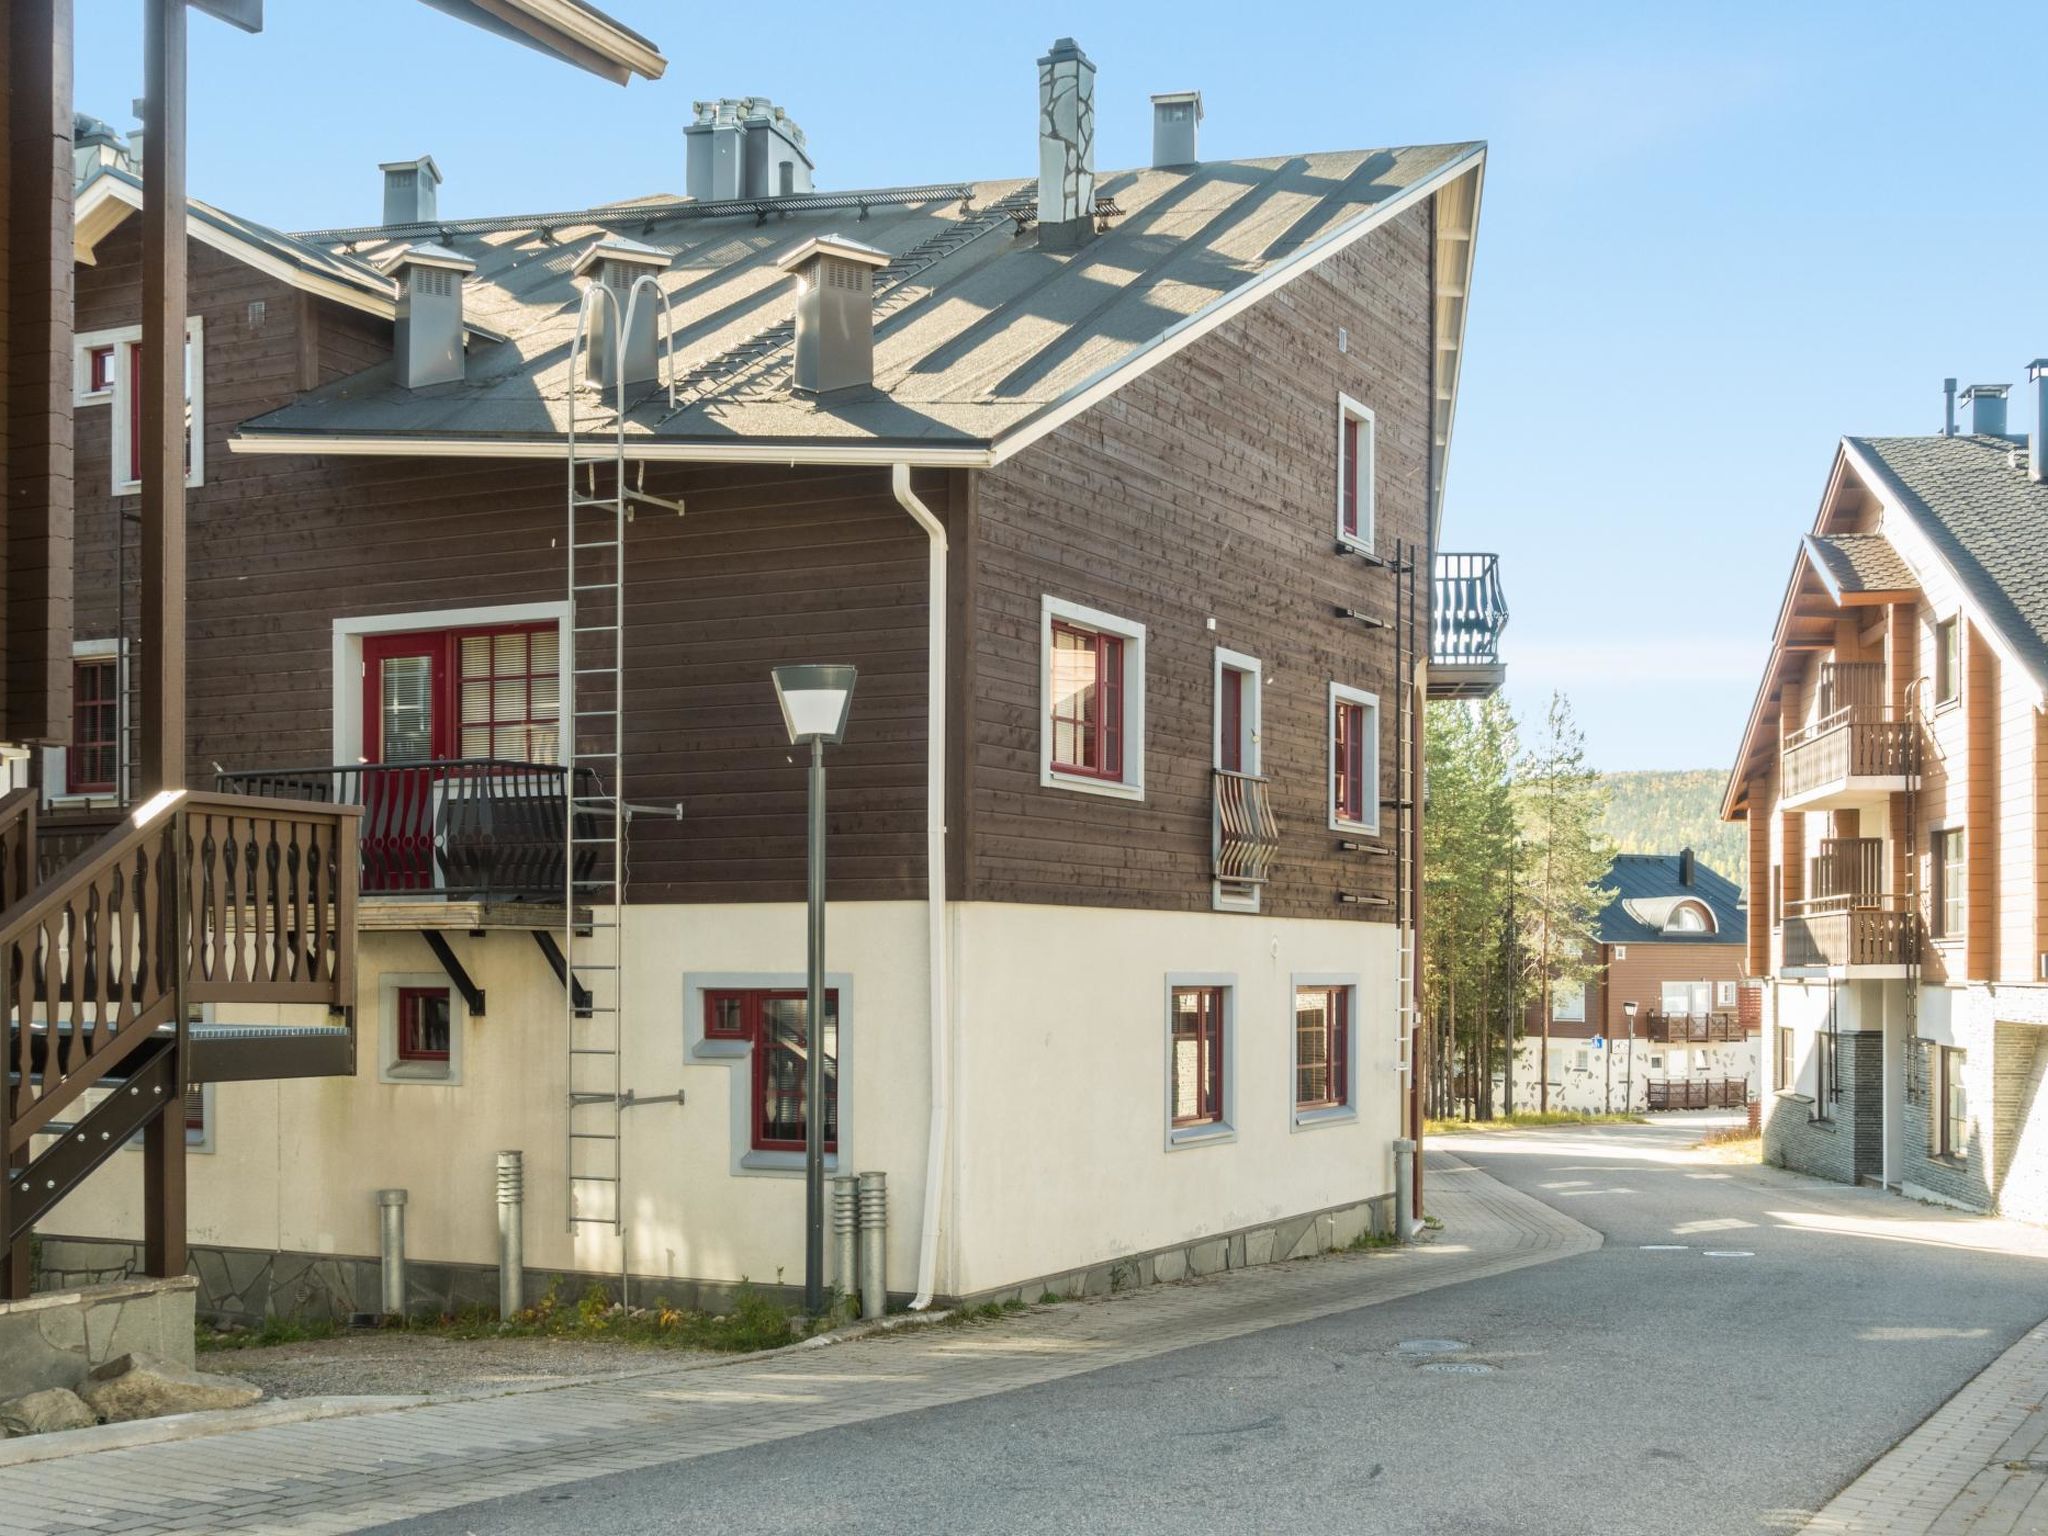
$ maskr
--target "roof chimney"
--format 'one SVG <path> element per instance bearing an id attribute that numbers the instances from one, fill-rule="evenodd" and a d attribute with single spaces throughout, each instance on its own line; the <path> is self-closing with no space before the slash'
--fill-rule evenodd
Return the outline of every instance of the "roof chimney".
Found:
<path id="1" fill-rule="evenodd" d="M 779 268 L 797 278 L 794 385 L 799 391 L 819 397 L 873 386 L 873 335 L 872 274 L 892 260 L 887 253 L 833 234 L 809 239 L 778 261 Z"/>
<path id="2" fill-rule="evenodd" d="M 476 269 L 474 262 L 438 244 L 422 243 L 402 248 L 382 264 L 398 281 L 394 357 L 395 379 L 408 390 L 461 381 L 465 376 L 463 280 Z"/>
<path id="3" fill-rule="evenodd" d="M 2037 358 L 2027 366 L 2027 377 L 2035 391 L 2035 414 L 2029 454 L 2029 478 L 2038 484 L 2048 480 L 2048 358 Z"/>
<path id="4" fill-rule="evenodd" d="M 1975 435 L 2003 436 L 2006 431 L 2008 386 L 2003 384 L 1976 384 L 1963 390 L 1959 400 L 1970 408 L 1970 434 Z"/>
<path id="5" fill-rule="evenodd" d="M 629 308 L 633 310 L 625 346 L 623 383 L 630 386 L 654 382 L 659 378 L 658 327 L 662 305 L 650 294 L 634 310 L 630 297 L 636 280 L 667 270 L 674 257 L 666 250 L 615 235 L 598 240 L 578 261 L 573 270 L 575 277 L 591 277 L 611 292 L 616 304 L 616 319 L 610 306 L 600 306 L 591 321 L 586 358 L 588 380 L 607 387 L 618 377 L 617 328 L 626 325 Z"/>
<path id="6" fill-rule="evenodd" d="M 1944 379 L 1945 410 L 1943 436 L 1952 437 L 1956 435 L 1956 400 L 1958 380 L 1954 377 Z"/>
<path id="7" fill-rule="evenodd" d="M 1153 94 L 1153 141 L 1152 164 L 1155 168 L 1186 166 L 1198 164 L 1198 128 L 1203 115 L 1200 91 Z"/>
<path id="8" fill-rule="evenodd" d="M 1696 862 L 1693 850 L 1688 847 L 1680 851 L 1678 875 L 1681 886 L 1689 888 L 1695 884 Z"/>
<path id="9" fill-rule="evenodd" d="M 764 97 L 743 97 L 694 102 L 695 121 L 686 126 L 686 194 L 698 201 L 729 201 L 805 194 L 812 190 L 813 163 L 807 152 L 807 138 L 784 109 Z"/>
<path id="10" fill-rule="evenodd" d="M 387 226 L 437 222 L 437 189 L 443 178 L 431 156 L 422 156 L 415 160 L 380 164 L 384 177 L 384 207 L 382 223 Z"/>
<path id="11" fill-rule="evenodd" d="M 1094 66 L 1071 37 L 1058 39 L 1048 54 L 1038 60 L 1040 169 L 1038 203 L 1039 244 L 1043 250 L 1072 251 L 1088 243 L 1095 233 L 1094 126 Z"/>

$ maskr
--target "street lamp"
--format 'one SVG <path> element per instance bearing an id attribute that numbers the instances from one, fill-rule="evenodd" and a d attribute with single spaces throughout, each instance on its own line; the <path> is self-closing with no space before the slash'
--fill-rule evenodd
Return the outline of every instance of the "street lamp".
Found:
<path id="1" fill-rule="evenodd" d="M 1637 1001 L 1625 1001 L 1622 1007 L 1628 1023 L 1628 1049 L 1625 1068 L 1625 1097 L 1624 1114 L 1633 1114 L 1632 1074 L 1633 1062 L 1633 1048 L 1635 1037 L 1635 1023 L 1639 1005 Z"/>
<path id="2" fill-rule="evenodd" d="M 791 745 L 811 747 L 808 787 L 806 1079 L 805 1193 L 806 1197 L 805 1307 L 812 1317 L 823 1311 L 824 1197 L 823 1029 L 825 944 L 825 850 L 826 842 L 824 746 L 842 742 L 858 670 L 853 665 L 791 665 L 774 668 L 771 676 Z"/>

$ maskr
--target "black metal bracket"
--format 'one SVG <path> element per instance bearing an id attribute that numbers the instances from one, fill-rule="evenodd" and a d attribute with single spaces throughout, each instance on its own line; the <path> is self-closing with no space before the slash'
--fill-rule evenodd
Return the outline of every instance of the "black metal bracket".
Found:
<path id="1" fill-rule="evenodd" d="M 470 1016 L 480 1018 L 486 1015 L 486 993 L 472 979 L 443 934 L 439 930 L 427 929 L 422 931 L 422 936 L 463 998 Z"/>
<path id="2" fill-rule="evenodd" d="M 1339 605 L 1334 608 L 1335 616 L 1341 619 L 1355 620 L 1370 629 L 1381 630 L 1393 629 L 1393 624 L 1389 621 L 1368 615 L 1348 607 Z"/>
<path id="3" fill-rule="evenodd" d="M 589 990 L 569 973 L 565 956 L 551 931 L 539 929 L 529 930 L 557 978 L 569 991 L 578 1018 L 591 1016 L 592 996 Z"/>

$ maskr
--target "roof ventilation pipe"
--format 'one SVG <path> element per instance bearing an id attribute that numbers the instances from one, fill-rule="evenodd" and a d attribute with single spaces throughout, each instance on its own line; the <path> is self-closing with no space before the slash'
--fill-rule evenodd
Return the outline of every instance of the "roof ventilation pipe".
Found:
<path id="1" fill-rule="evenodd" d="M 636 282 L 669 269 L 673 255 L 666 250 L 613 235 L 596 242 L 576 263 L 574 276 L 591 278 L 609 291 L 615 303 L 600 306 L 592 319 L 586 379 L 603 387 L 621 380 L 626 387 L 654 383 L 659 377 L 658 305 L 643 296 L 638 304 L 632 302 Z M 629 330 L 624 342 L 623 368 L 620 372 L 619 331 Z"/>
<path id="2" fill-rule="evenodd" d="M 2009 386 L 2002 384 L 1977 384 L 1964 389 L 1959 399 L 1970 411 L 1970 434 L 1980 436 L 2004 436 L 2007 428 L 2007 400 Z"/>
<path id="3" fill-rule="evenodd" d="M 388 227 L 437 222 L 437 190 L 443 178 L 431 156 L 422 156 L 415 160 L 385 163 L 379 166 L 384 176 L 384 202 L 382 223 Z"/>
<path id="4" fill-rule="evenodd" d="M 2028 365 L 2027 376 L 2035 391 L 2035 414 L 2029 454 L 2029 478 L 2038 484 L 2048 480 L 2048 358 L 2038 358 Z"/>
<path id="5" fill-rule="evenodd" d="M 797 279 L 794 385 L 799 392 L 821 397 L 870 388 L 873 383 L 873 273 L 891 260 L 887 253 L 833 234 L 810 238 L 779 261 L 777 266 Z"/>
<path id="6" fill-rule="evenodd" d="M 1952 437 L 1956 435 L 1956 399 L 1958 382 L 1955 377 L 1944 378 L 1945 407 L 1943 437 Z"/>
<path id="7" fill-rule="evenodd" d="M 422 243 L 401 248 L 383 264 L 398 282 L 395 319 L 394 374 L 403 388 L 414 389 L 461 381 L 465 375 L 463 281 L 476 270 L 474 262 L 438 244 Z"/>
<path id="8" fill-rule="evenodd" d="M 1071 37 L 1058 39 L 1047 55 L 1038 60 L 1040 172 L 1038 202 L 1039 245 L 1044 250 L 1071 251 L 1086 245 L 1094 236 L 1095 181 L 1093 143 L 1095 127 L 1094 96 L 1095 67 Z"/>
<path id="9" fill-rule="evenodd" d="M 1153 141 L 1152 164 L 1154 168 L 1191 166 L 1199 162 L 1198 132 L 1203 113 L 1201 94 L 1197 91 L 1153 95 Z"/>
<path id="10" fill-rule="evenodd" d="M 1678 862 L 1678 878 L 1681 886 L 1689 888 L 1695 884 L 1696 872 L 1696 860 L 1693 850 L 1689 847 L 1682 850 Z"/>

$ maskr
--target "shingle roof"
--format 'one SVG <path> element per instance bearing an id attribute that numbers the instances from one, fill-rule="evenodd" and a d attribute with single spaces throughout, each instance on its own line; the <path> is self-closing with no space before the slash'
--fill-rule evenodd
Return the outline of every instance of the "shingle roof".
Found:
<path id="1" fill-rule="evenodd" d="M 2048 487 L 2028 478 L 2020 439 L 1992 436 L 1851 438 L 1845 441 L 1908 512 L 1988 619 L 2021 656 L 2038 683 L 2048 687 Z"/>
<path id="2" fill-rule="evenodd" d="M 245 425 L 247 436 L 319 434 L 509 441 L 556 437 L 566 428 L 570 347 L 577 320 L 576 262 L 596 241 L 617 233 L 673 253 L 661 280 L 680 344 L 681 410 L 650 398 L 629 413 L 628 438 L 733 443 L 803 440 L 969 446 L 990 441 L 1290 255 L 1460 161 L 1475 159 L 1479 145 L 1459 144 L 1290 156 L 1100 176 L 1097 193 L 1116 208 L 1107 231 L 1073 255 L 1046 253 L 1025 233 L 1036 182 L 994 181 L 919 194 L 838 194 L 769 200 L 719 217 L 675 200 L 609 207 L 543 225 L 502 219 L 444 223 L 431 237 L 479 265 L 463 291 L 470 318 L 511 338 L 503 346 L 472 348 L 467 380 L 414 393 L 398 387 L 386 365 L 338 382 Z M 893 263 L 876 274 L 876 393 L 859 401 L 818 404 L 789 392 L 791 285 L 776 262 L 808 239 L 838 233 L 889 252 Z M 409 232 L 358 231 L 320 237 L 336 258 L 368 265 Z"/>
<path id="3" fill-rule="evenodd" d="M 1743 944 L 1746 940 L 1746 915 L 1736 883 L 1695 859 L 1692 885 L 1681 884 L 1681 855 L 1620 854 L 1616 856 L 1603 883 L 1615 893 L 1596 921 L 1596 939 L 1601 944 L 1672 943 Z M 1666 933 L 1663 927 L 1673 909 L 1687 899 L 1703 903 L 1714 917 L 1714 933 Z"/>
<path id="4" fill-rule="evenodd" d="M 1854 593 L 1912 591 L 1919 583 L 1885 535 L 1874 533 L 1857 534 L 1809 535 L 1806 541 L 1810 552 L 1836 590 Z"/>

